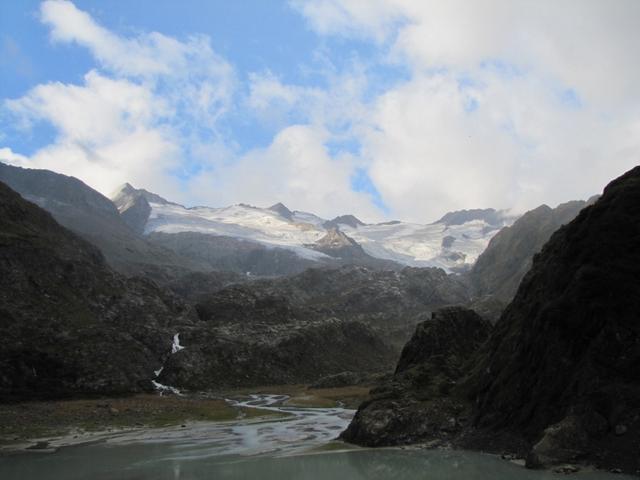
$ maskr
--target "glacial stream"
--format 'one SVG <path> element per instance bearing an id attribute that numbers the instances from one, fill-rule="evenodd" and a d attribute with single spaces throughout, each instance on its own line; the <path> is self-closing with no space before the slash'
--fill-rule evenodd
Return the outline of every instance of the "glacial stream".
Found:
<path id="1" fill-rule="evenodd" d="M 338 408 L 303 408 L 279 406 L 286 397 L 271 395 L 253 395 L 248 400 L 232 402 L 236 405 L 258 407 L 290 414 L 286 418 L 213 423 L 205 422 L 163 429 L 115 434 L 97 443 L 62 448 L 54 453 L 30 452 L 0 457 L 0 480 L 73 480 L 80 479 L 103 480 L 132 480 L 155 479 L 162 480 L 243 479 L 271 480 L 384 479 L 510 480 L 520 479 L 543 480 L 567 478 L 559 474 L 531 471 L 493 456 L 467 452 L 431 451 L 416 449 L 358 449 L 331 442 L 348 424 L 355 411 Z M 622 475 L 588 472 L 578 474 L 573 478 L 588 480 L 623 479 Z"/>

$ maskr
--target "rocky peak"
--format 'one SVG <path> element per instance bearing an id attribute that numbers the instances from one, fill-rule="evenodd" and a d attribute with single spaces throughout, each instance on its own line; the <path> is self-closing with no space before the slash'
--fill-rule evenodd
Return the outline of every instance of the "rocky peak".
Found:
<path id="1" fill-rule="evenodd" d="M 355 246 L 359 246 L 356 241 L 351 238 L 337 228 L 333 227 L 328 229 L 327 234 L 315 243 L 317 246 L 327 248 L 338 248 Z"/>
<path id="2" fill-rule="evenodd" d="M 331 220 L 324 223 L 323 226 L 327 229 L 338 227 L 341 225 L 347 225 L 353 228 L 357 228 L 366 224 L 353 215 L 349 214 L 345 215 L 338 216 Z"/>
<path id="3" fill-rule="evenodd" d="M 268 210 L 274 211 L 282 217 L 290 221 L 292 220 L 293 216 L 293 212 L 292 212 L 282 203 L 279 202 L 269 207 L 268 206 Z"/>
<path id="4" fill-rule="evenodd" d="M 111 199 L 120 211 L 131 203 L 135 202 L 136 199 L 141 197 L 149 203 L 168 204 L 175 204 L 152 192 L 150 192 L 144 189 L 137 189 L 127 182 L 114 191 L 112 194 Z"/>

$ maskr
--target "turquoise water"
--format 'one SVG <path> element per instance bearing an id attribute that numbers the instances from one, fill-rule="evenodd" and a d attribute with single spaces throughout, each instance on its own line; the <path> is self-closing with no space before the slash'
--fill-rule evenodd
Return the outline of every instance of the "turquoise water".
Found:
<path id="1" fill-rule="evenodd" d="M 52 479 L 130 480 L 157 479 L 161 480 L 242 479 L 276 480 L 297 479 L 315 480 L 320 479 L 394 479 L 501 480 L 522 479 L 543 480 L 567 478 L 563 475 L 528 470 L 493 456 L 465 452 L 388 449 L 365 449 L 319 452 L 350 421 L 352 410 L 287 408 L 277 406 L 280 397 L 256 396 L 242 404 L 258 405 L 268 409 L 284 410 L 293 415 L 288 419 L 276 421 L 196 424 L 188 427 L 116 435 L 98 444 L 62 448 L 54 453 L 24 453 L 0 457 L 0 480 Z M 582 473 L 572 478 L 588 480 L 622 479 L 626 477 L 599 473 Z"/>

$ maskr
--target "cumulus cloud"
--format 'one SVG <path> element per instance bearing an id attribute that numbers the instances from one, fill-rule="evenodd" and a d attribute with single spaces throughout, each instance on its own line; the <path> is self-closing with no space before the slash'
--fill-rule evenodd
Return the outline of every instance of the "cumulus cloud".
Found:
<path id="1" fill-rule="evenodd" d="M 232 164 L 206 173 L 193 178 L 189 185 L 192 191 L 211 192 L 209 200 L 220 205 L 235 203 L 239 197 L 248 203 L 264 206 L 280 201 L 293 209 L 309 211 L 328 218 L 335 216 L 337 212 L 352 211 L 372 220 L 380 218 L 380 213 L 366 193 L 354 192 L 351 188 L 354 159 L 347 154 L 331 156 L 325 146 L 331 135 L 324 128 L 307 125 L 292 125 L 279 132 L 269 147 L 252 151 L 238 159 Z"/>
<path id="2" fill-rule="evenodd" d="M 488 0 L 484 2 L 420 0 L 292 0 L 290 4 L 318 35 L 322 68 L 322 79 L 312 85 L 283 82 L 279 71 L 236 72 L 229 61 L 216 52 L 209 37 L 195 34 L 181 39 L 150 31 L 126 37 L 109 30 L 68 0 L 46 0 L 39 12 L 55 43 L 79 45 L 93 54 L 96 65 L 79 84 L 48 83 L 35 87 L 21 98 L 5 101 L 4 107 L 23 129 L 44 121 L 56 128 L 55 141 L 26 158 L 5 147 L 0 153 L 9 162 L 73 174 L 105 193 L 126 180 L 185 203 L 220 205 L 242 202 L 264 205 L 282 201 L 293 209 L 306 209 L 327 216 L 350 212 L 372 221 L 383 216 L 422 222 L 431 221 L 452 209 L 488 207 L 524 209 L 590 196 L 640 159 L 640 98 L 636 93 L 640 72 L 634 53 L 640 44 L 640 3 L 633 0 L 606 2 L 593 0 L 539 1 Z M 268 146 L 251 150 L 238 148 L 229 114 L 240 115 L 267 124 L 274 137 Z M 367 45 L 367 56 L 346 61 L 341 45 L 352 40 Z M 365 193 L 354 184 L 354 175 L 372 183 Z M 338 48 L 324 39 L 340 37 Z M 340 62 L 332 63 L 332 55 L 343 55 Z"/>
<path id="3" fill-rule="evenodd" d="M 628 137 L 639 121 L 640 100 L 635 91 L 640 77 L 640 65 L 635 59 L 635 46 L 640 45 L 640 4 L 634 1 L 604 2 L 597 1 L 537 2 L 494 0 L 489 2 L 384 0 L 368 11 L 357 1 L 320 0 L 291 2 L 319 34 L 361 38 L 367 37 L 378 44 L 382 62 L 392 62 L 410 69 L 410 79 L 385 91 L 371 103 L 369 120 L 361 124 L 364 159 L 368 162 L 372 179 L 395 214 L 417 220 L 436 217 L 442 210 L 488 206 L 523 210 L 545 202 L 553 204 L 575 198 L 584 198 L 600 190 L 607 181 L 639 162 L 638 137 Z"/>

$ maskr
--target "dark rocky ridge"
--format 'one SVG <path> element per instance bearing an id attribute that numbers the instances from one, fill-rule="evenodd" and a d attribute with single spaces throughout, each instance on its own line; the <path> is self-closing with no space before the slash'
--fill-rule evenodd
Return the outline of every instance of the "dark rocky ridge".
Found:
<path id="1" fill-rule="evenodd" d="M 336 318 L 312 320 L 308 317 L 279 315 L 279 308 L 287 309 L 286 302 L 279 306 L 277 298 L 272 306 L 266 300 L 260 311 L 251 314 L 245 323 L 239 323 L 233 319 L 228 324 L 220 321 L 187 331 L 181 337 L 186 349 L 169 358 L 160 377 L 160 382 L 192 390 L 198 390 L 271 385 L 311 383 L 326 375 L 334 374 L 350 369 L 360 372 L 386 372 L 395 359 L 395 352 L 371 329 L 361 322 L 340 320 Z"/>
<path id="2" fill-rule="evenodd" d="M 214 321 L 228 310 L 227 305 L 234 305 L 231 316 L 242 323 L 244 316 L 239 313 L 246 310 L 248 316 L 257 315 L 254 305 L 261 304 L 254 299 L 281 299 L 288 307 L 304 313 L 301 317 L 318 318 L 336 318 L 359 321 L 371 327 L 399 349 L 404 344 L 423 315 L 443 306 L 468 302 L 469 298 L 465 287 L 454 276 L 449 276 L 441 269 L 407 267 L 400 271 L 381 271 L 358 266 L 345 266 L 339 269 L 317 268 L 309 269 L 295 276 L 265 280 L 257 280 L 244 285 L 231 287 L 200 297 L 196 307 L 205 321 Z"/>
<path id="3" fill-rule="evenodd" d="M 421 441 L 494 451 L 511 450 L 528 457 L 527 462 L 531 467 L 569 462 L 584 462 L 634 473 L 640 468 L 640 326 L 640 166 L 609 184 L 596 204 L 582 210 L 576 219 L 556 232 L 534 260 L 532 268 L 522 282 L 514 299 L 496 325 L 488 341 L 479 347 L 453 379 L 455 385 L 447 392 L 428 390 L 437 378 L 448 378 L 449 370 L 435 363 L 436 354 L 419 361 L 430 373 L 408 383 L 403 380 L 403 372 L 397 372 L 393 382 L 380 390 L 371 402 L 362 405 L 343 438 L 362 444 L 375 444 L 383 438 L 383 445 Z M 429 335 L 417 341 L 426 346 L 435 336 Z"/>
<path id="4" fill-rule="evenodd" d="M 0 183 L 0 332 L 3 342 L 0 358 L 0 400 L 95 394 L 116 394 L 151 390 L 152 371 L 161 365 L 170 350 L 172 337 L 175 332 L 195 322 L 195 313 L 176 297 L 141 279 L 127 279 L 109 269 L 97 248 L 60 226 L 49 214 Z"/>
<path id="5" fill-rule="evenodd" d="M 640 300 L 640 166 L 608 184 L 600 200 L 581 211 L 577 218 L 554 234 L 534 261 L 532 268 L 522 282 L 515 297 L 496 326 L 495 334 L 478 355 L 479 361 L 466 383 L 470 393 L 477 403 L 476 425 L 485 429 L 518 431 L 535 444 L 530 457 L 530 464 L 586 459 L 640 469 L 639 441 L 640 437 Z M 624 438 L 615 434 L 625 429 Z"/>
<path id="6" fill-rule="evenodd" d="M 145 275 L 160 281 L 191 271 L 201 270 L 200 266 L 187 259 L 180 257 L 170 250 L 151 244 L 134 232 L 122 219 L 117 209 L 111 201 L 76 178 L 63 175 L 46 170 L 25 169 L 0 163 L 0 179 L 25 198 L 50 212 L 58 222 L 98 247 L 111 267 L 126 275 Z"/>
<path id="7" fill-rule="evenodd" d="M 219 299 L 211 312 L 198 308 L 201 315 L 170 293 L 159 288 L 152 282 L 138 278 L 126 278 L 110 269 L 98 249 L 55 222 L 52 216 L 0 183 L 0 333 L 4 341 L 0 356 L 0 401 L 92 395 L 116 395 L 151 390 L 156 369 L 165 366 L 159 381 L 192 389 L 258 385 L 266 382 L 283 383 L 311 382 L 323 376 L 353 369 L 363 372 L 375 372 L 387 369 L 394 362 L 394 351 L 371 327 L 352 319 L 338 319 L 313 310 L 289 304 L 288 299 L 268 294 L 255 294 L 241 286 L 230 287 L 212 296 Z M 173 336 L 177 333 L 186 349 L 170 355 Z"/>

